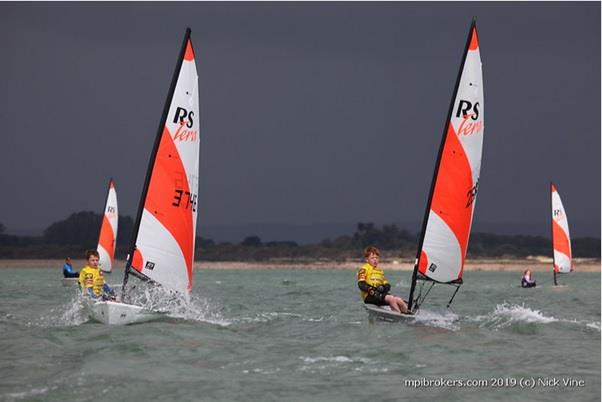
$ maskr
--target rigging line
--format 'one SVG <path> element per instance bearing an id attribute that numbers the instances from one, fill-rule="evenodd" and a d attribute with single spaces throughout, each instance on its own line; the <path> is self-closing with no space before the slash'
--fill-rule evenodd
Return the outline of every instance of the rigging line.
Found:
<path id="1" fill-rule="evenodd" d="M 459 286 L 456 286 L 456 289 L 454 293 L 448 303 L 446 307 L 449 308 L 454 298 L 459 290 L 461 285 L 457 285 Z"/>
<path id="2" fill-rule="evenodd" d="M 419 295 L 416 300 L 416 304 L 415 305 L 416 307 L 414 311 L 417 311 L 425 300 L 428 295 L 434 286 L 436 282 L 432 281 L 429 288 L 427 290 L 425 294 L 421 298 L 422 288 L 423 284 L 424 286 L 424 282 L 423 282 L 420 290 Z"/>

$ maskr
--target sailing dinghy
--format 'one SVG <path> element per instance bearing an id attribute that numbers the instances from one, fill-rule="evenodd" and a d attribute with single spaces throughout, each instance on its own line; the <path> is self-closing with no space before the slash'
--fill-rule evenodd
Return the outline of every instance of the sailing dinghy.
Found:
<path id="1" fill-rule="evenodd" d="M 408 305 L 409 314 L 400 314 L 381 308 L 367 308 L 370 313 L 386 320 L 402 320 L 413 316 L 418 310 L 435 284 L 449 284 L 456 288 L 448 304 L 448 308 L 461 285 L 464 265 L 479 182 L 484 128 L 483 85 L 480 52 L 475 19 L 473 19 L 469 32 L 446 121 L 424 217 L 412 279 Z"/>
<path id="2" fill-rule="evenodd" d="M 109 181 L 107 195 L 104 210 L 104 214 L 101 223 L 97 250 L 100 256 L 99 268 L 105 273 L 111 273 L 114 259 L 116 242 L 117 237 L 118 219 L 117 196 L 114 182 L 111 177 Z M 62 281 L 64 286 L 78 285 L 79 278 L 75 278 L 63 278 Z"/>
<path id="3" fill-rule="evenodd" d="M 105 273 L 111 273 L 112 271 L 116 245 L 118 222 L 118 215 L 117 198 L 115 184 L 112 178 L 109 181 L 104 213 L 102 220 L 97 249 L 100 257 L 99 264 L 99 268 Z"/>
<path id="4" fill-rule="evenodd" d="M 196 230 L 199 159 L 200 152 L 198 78 L 189 27 L 186 32 L 155 140 L 140 201 L 125 269 L 121 302 L 105 301 L 94 303 L 91 307 L 91 315 L 95 320 L 108 324 L 127 324 L 152 320 L 161 317 L 163 313 L 125 302 L 130 298 L 128 282 L 130 276 L 168 291 L 188 297 L 192 287 L 192 279 Z"/>
<path id="5" fill-rule="evenodd" d="M 557 279 L 557 274 L 565 274 L 573 271 L 571 243 L 567 216 L 565 211 L 559 194 L 555 185 L 550 182 L 552 221 L 551 219 L 552 233 L 553 262 L 554 286 L 563 286 L 558 284 Z"/>

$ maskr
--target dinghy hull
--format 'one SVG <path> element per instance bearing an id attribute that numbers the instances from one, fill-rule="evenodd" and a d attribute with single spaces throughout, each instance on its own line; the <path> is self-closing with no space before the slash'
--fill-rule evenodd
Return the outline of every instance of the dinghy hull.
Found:
<path id="1" fill-rule="evenodd" d="M 134 305 L 111 301 L 98 301 L 96 302 L 91 302 L 89 306 L 90 313 L 90 317 L 94 320 L 107 325 L 124 325 L 151 321 L 159 318 L 164 314 L 143 309 L 141 306 Z"/>
<path id="2" fill-rule="evenodd" d="M 392 322 L 406 321 L 414 318 L 415 316 L 411 314 L 406 314 L 398 313 L 387 308 L 381 307 L 374 305 L 368 304 L 364 304 L 364 308 L 367 310 L 369 317 L 370 321 L 377 320 Z"/>

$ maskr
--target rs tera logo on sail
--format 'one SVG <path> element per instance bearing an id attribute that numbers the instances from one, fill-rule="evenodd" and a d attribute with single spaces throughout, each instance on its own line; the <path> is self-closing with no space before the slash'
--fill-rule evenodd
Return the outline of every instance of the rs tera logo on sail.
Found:
<path id="1" fill-rule="evenodd" d="M 191 141 L 193 142 L 197 140 L 198 134 L 197 130 L 190 130 L 194 124 L 194 111 L 188 111 L 181 107 L 177 107 L 174 116 L 172 123 L 179 124 L 179 126 L 173 136 L 173 140 L 184 141 Z"/>
<path id="2" fill-rule="evenodd" d="M 479 117 L 479 109 L 480 105 L 479 102 L 472 104 L 472 102 L 465 100 L 460 100 L 456 113 L 456 118 L 462 117 L 457 133 L 459 135 L 463 135 L 467 136 L 472 134 L 481 132 L 483 128 L 483 121 L 477 121 Z M 470 117 L 472 121 L 468 121 Z"/>
<path id="3" fill-rule="evenodd" d="M 467 193 L 467 201 L 466 208 L 470 207 L 473 203 L 475 199 L 478 192 L 479 180 L 478 178 L 475 184 Z"/>

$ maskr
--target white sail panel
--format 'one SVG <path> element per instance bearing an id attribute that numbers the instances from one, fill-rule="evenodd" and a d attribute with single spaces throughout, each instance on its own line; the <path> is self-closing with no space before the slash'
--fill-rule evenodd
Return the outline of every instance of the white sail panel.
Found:
<path id="1" fill-rule="evenodd" d="M 448 125 L 436 172 L 429 213 L 425 227 L 424 238 L 418 264 L 419 272 L 430 279 L 441 282 L 461 281 L 472 221 L 478 187 L 481 163 L 484 128 L 484 114 L 482 69 L 476 27 L 472 25 L 468 45 L 455 97 L 453 102 Z M 440 262 L 433 271 L 432 261 Z"/>
<path id="2" fill-rule="evenodd" d="M 154 281 L 169 289 L 185 293 L 187 293 L 190 280 L 188 276 L 187 265 L 185 258 L 177 241 L 165 227 L 152 214 L 145 210 L 143 213 L 141 225 L 144 225 L 146 235 L 138 240 L 136 253 L 141 259 L 141 263 L 137 264 L 142 268 L 140 272 Z"/>
<path id="3" fill-rule="evenodd" d="M 426 232 L 423 245 L 423 254 L 421 257 L 421 263 L 425 265 L 425 271 L 431 279 L 441 282 L 449 282 L 458 279 L 454 269 L 462 264 L 462 255 L 459 243 L 455 235 L 450 229 L 448 225 L 436 214 L 431 211 L 429 218 L 430 230 Z"/>
<path id="4" fill-rule="evenodd" d="M 552 237 L 554 257 L 554 271 L 562 273 L 567 273 L 572 271 L 572 255 L 570 235 L 567 216 L 565 210 L 558 192 L 554 185 L 551 185 L 552 215 Z"/>
<path id="5" fill-rule="evenodd" d="M 99 262 L 100 269 L 105 272 L 112 272 L 114 258 L 116 245 L 118 225 L 118 212 L 117 197 L 114 180 L 109 180 L 109 187 L 103 216 L 102 220 L 97 249 L 100 257 Z"/>
<path id="6" fill-rule="evenodd" d="M 473 179 L 474 186 L 480 175 L 483 142 L 484 120 L 484 102 L 482 78 L 482 69 L 479 49 L 477 48 L 468 52 L 464 70 L 462 75 L 451 118 L 451 123 L 461 143 L 469 162 Z"/>
<path id="7" fill-rule="evenodd" d="M 557 250 L 554 250 L 554 268 L 556 272 L 563 273 L 568 273 L 572 271 L 572 264 L 571 257 Z"/>

